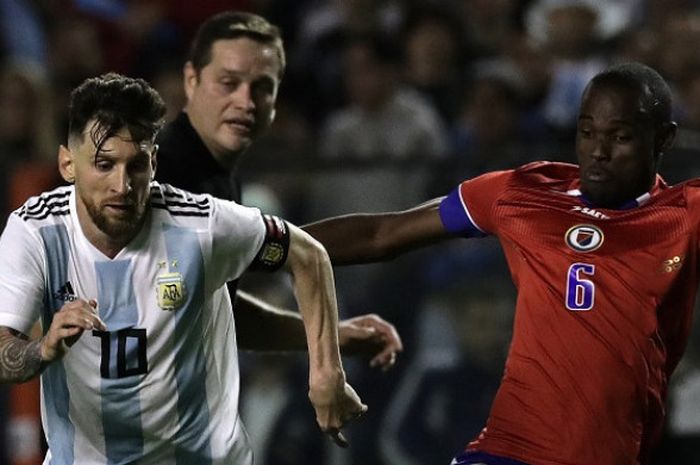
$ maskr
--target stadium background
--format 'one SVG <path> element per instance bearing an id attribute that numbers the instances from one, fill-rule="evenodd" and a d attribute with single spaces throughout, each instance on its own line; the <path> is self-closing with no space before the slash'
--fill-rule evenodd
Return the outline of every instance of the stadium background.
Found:
<path id="1" fill-rule="evenodd" d="M 674 183 L 700 173 L 700 2 L 689 0 L 445 0 L 439 1 L 395 0 L 0 0 L 0 200 L 4 217 L 30 195 L 57 184 L 55 156 L 66 132 L 66 104 L 69 91 L 84 79 L 110 70 L 146 78 L 163 94 L 172 119 L 183 103 L 181 71 L 188 42 L 200 21 L 222 9 L 242 9 L 264 15 L 283 29 L 289 64 L 279 98 L 277 119 L 270 131 L 249 151 L 239 169 L 244 185 L 244 202 L 283 216 L 298 224 L 341 213 L 400 209 L 448 192 L 463 178 L 537 159 L 572 160 L 574 129 L 579 96 L 587 80 L 611 62 L 634 59 L 656 67 L 670 82 L 676 98 L 675 117 L 682 127 L 675 149 L 667 155 L 661 174 Z M 360 266 L 336 270 L 342 316 L 375 311 L 397 324 L 407 348 L 394 371 L 378 374 L 361 361 L 346 359 L 349 378 L 371 409 L 364 419 L 349 429 L 350 450 L 337 450 L 317 431 L 306 395 L 305 357 L 245 354 L 242 359 L 242 414 L 256 448 L 257 464 L 401 465 L 446 463 L 482 426 L 499 379 L 507 349 L 515 296 L 496 242 L 488 239 L 460 242 L 409 254 L 388 264 Z M 697 330 L 682 364 L 673 379 L 665 438 L 654 464 L 700 464 L 700 365 Z M 37 402 L 37 382 L 0 388 L 0 465 L 40 464 L 43 454 Z M 291 305 L 288 284 L 255 275 L 243 285 L 282 305 Z"/>

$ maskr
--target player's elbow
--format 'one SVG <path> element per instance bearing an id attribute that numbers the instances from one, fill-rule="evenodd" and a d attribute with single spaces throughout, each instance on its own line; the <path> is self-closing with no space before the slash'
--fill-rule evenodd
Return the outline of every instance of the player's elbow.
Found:
<path id="1" fill-rule="evenodd" d="M 293 227 L 290 239 L 290 248 L 287 263 L 293 274 L 330 267 L 330 261 L 329 254 L 321 243 L 305 232 Z"/>
<path id="2" fill-rule="evenodd" d="M 389 236 L 377 231 L 366 243 L 363 247 L 363 253 L 364 258 L 362 261 L 366 263 L 392 260 L 400 254 L 399 249 Z"/>
<path id="3" fill-rule="evenodd" d="M 392 260 L 401 254 L 403 250 L 399 232 L 394 223 L 393 218 L 398 216 L 398 214 L 384 214 L 375 223 L 372 228 L 368 229 L 365 239 L 358 254 L 363 256 L 362 262 L 366 263 Z"/>

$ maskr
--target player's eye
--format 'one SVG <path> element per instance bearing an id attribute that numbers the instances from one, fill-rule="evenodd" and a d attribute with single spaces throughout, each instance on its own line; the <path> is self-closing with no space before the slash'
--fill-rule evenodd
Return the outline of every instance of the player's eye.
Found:
<path id="1" fill-rule="evenodd" d="M 113 163 L 111 161 L 105 160 L 97 160 L 95 163 L 95 167 L 100 171 L 108 171 L 113 167 Z"/>

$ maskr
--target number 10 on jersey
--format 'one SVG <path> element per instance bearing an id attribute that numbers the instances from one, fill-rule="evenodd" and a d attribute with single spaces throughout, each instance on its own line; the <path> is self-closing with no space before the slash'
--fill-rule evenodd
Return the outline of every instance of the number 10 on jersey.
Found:
<path id="1" fill-rule="evenodd" d="M 100 369 L 102 378 L 123 378 L 148 373 L 147 350 L 147 338 L 146 329 L 138 328 L 127 328 L 114 332 L 93 330 L 92 335 L 101 339 L 101 358 Z M 114 345 L 116 350 L 112 350 Z"/>
<path id="2" fill-rule="evenodd" d="M 587 311 L 593 309 L 595 298 L 595 283 L 583 276 L 592 276 L 596 273 L 594 264 L 580 263 L 574 263 L 569 267 L 567 275 L 566 292 L 566 298 L 565 300 L 566 308 L 572 311 Z"/>

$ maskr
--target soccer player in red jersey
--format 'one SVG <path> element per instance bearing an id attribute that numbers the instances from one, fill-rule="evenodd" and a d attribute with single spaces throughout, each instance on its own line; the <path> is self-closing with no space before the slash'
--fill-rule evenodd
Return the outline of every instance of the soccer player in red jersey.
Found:
<path id="1" fill-rule="evenodd" d="M 518 294 L 513 336 L 505 371 L 485 428 L 452 464 L 524 465 L 645 465 L 663 424 L 668 380 L 686 346 L 698 279 L 700 219 L 700 179 L 670 187 L 656 174 L 664 151 L 670 149 L 676 133 L 669 87 L 658 73 L 645 65 L 632 63 L 613 66 L 593 78 L 583 94 L 577 126 L 576 147 L 578 165 L 538 161 L 512 170 L 488 173 L 463 182 L 451 194 L 406 211 L 371 215 L 355 214 L 322 221 L 306 229 L 326 246 L 335 264 L 368 262 L 391 258 L 399 253 L 457 236 L 470 237 L 496 235 L 502 244 Z"/>

